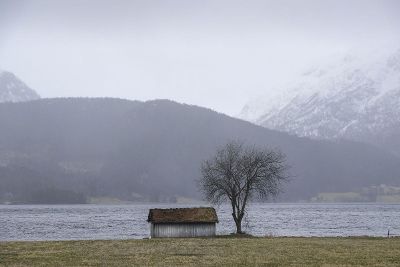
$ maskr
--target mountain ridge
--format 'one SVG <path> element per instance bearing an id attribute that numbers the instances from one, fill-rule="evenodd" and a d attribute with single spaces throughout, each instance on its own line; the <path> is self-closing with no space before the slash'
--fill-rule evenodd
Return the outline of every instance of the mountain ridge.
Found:
<path id="1" fill-rule="evenodd" d="M 267 96 L 264 100 L 253 101 L 248 103 L 243 109 L 239 117 L 252 121 L 265 127 L 291 133 L 300 136 L 325 139 L 337 139 L 343 138 L 356 141 L 366 142 L 383 148 L 400 155 L 400 108 L 400 49 L 393 52 L 367 57 L 346 57 L 338 64 L 334 64 L 324 68 L 316 69 L 304 74 L 300 80 L 291 84 L 284 93 Z"/>
<path id="2" fill-rule="evenodd" d="M 287 155 L 294 177 L 287 185 L 282 200 L 290 201 L 307 200 L 321 192 L 336 192 L 384 183 L 391 185 L 398 185 L 400 159 L 384 151 L 365 144 L 346 141 L 331 142 L 297 137 L 269 129 L 204 108 L 165 100 L 158 100 L 145 102 L 104 98 L 58 98 L 19 103 L 0 103 L 0 123 L 2 130 L 0 137 L 0 199 L 10 198 L 16 201 L 29 202 L 31 197 L 51 189 L 57 192 L 71 191 L 91 197 L 115 197 L 126 200 L 165 201 L 177 196 L 201 198 L 196 187 L 201 162 L 214 154 L 217 148 L 230 140 L 243 140 L 250 144 L 282 150 Z"/>
<path id="3" fill-rule="evenodd" d="M 41 98 L 34 90 L 30 88 L 23 82 L 12 73 L 7 71 L 0 70 L 0 103 L 5 102 L 21 102 L 35 100 Z"/>

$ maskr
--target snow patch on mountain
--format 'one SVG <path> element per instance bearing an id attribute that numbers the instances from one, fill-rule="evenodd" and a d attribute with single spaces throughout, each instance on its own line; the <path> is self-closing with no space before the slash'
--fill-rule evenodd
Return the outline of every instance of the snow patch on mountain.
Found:
<path id="1" fill-rule="evenodd" d="M 9 72 L 0 70 L 0 103 L 5 102 L 22 102 L 34 100 L 41 98 L 35 91 L 30 88 L 13 74 Z"/>
<path id="2" fill-rule="evenodd" d="M 301 136 L 330 139 L 343 138 L 377 144 L 393 145 L 394 139 L 400 136 L 400 49 L 366 53 L 353 53 L 323 67 L 311 69 L 303 74 L 300 79 L 289 84 L 286 88 L 251 101 L 243 108 L 240 117 L 266 127 L 292 133 Z M 400 144 L 398 140 L 395 148 L 400 152 Z"/>

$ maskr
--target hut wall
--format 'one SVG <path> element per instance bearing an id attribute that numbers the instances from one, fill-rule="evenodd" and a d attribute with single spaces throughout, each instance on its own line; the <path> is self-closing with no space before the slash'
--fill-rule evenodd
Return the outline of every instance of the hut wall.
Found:
<path id="1" fill-rule="evenodd" d="M 151 237 L 190 237 L 211 236 L 215 236 L 216 232 L 216 227 L 215 223 L 177 223 L 173 224 L 165 223 L 151 223 L 151 227 L 150 231 L 151 233 Z"/>

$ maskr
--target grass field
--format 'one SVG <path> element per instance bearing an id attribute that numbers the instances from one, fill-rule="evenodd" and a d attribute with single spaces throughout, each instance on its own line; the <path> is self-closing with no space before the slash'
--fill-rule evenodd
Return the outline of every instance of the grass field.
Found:
<path id="1" fill-rule="evenodd" d="M 0 242 L 0 266 L 150 266 L 203 266 L 207 265 L 220 266 L 400 266 L 400 238 L 283 238 L 214 238 L 130 240 L 106 241 L 68 241 L 46 242 Z"/>

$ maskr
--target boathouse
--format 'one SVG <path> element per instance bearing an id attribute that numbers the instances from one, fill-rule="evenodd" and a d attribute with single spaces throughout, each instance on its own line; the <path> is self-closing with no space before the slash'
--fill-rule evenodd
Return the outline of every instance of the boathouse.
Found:
<path id="1" fill-rule="evenodd" d="M 211 207 L 201 207 L 199 208 L 184 208 L 162 209 L 150 209 L 147 220 L 150 224 L 150 234 L 151 238 L 160 237 L 193 237 L 216 236 L 216 223 L 218 223 L 218 218 L 215 209 Z"/>

